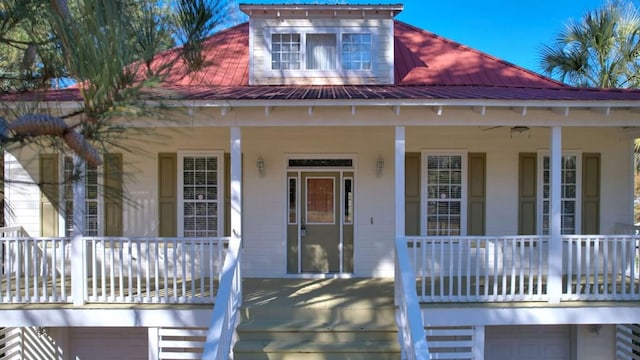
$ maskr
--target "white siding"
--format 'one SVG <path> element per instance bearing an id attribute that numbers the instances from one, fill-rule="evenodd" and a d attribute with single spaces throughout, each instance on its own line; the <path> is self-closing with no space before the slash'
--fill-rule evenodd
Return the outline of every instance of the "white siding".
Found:
<path id="1" fill-rule="evenodd" d="M 40 190 L 35 184 L 39 176 L 39 169 L 38 156 L 29 150 L 20 151 L 15 154 L 7 153 L 4 154 L 5 167 L 5 220 L 7 226 L 23 226 L 28 233 L 32 236 L 40 236 Z"/>
<path id="2" fill-rule="evenodd" d="M 313 19 L 282 19 L 260 18 L 254 17 L 251 21 L 251 66 L 253 72 L 250 77 L 253 85 L 302 84 L 393 84 L 394 45 L 393 36 L 393 19 L 363 19 L 356 17 L 349 19 L 335 19 L 331 18 Z M 370 73 L 353 73 L 348 75 L 338 71 L 330 73 L 314 73 L 310 71 L 284 72 L 271 70 L 270 39 L 270 31 L 285 32 L 287 28 L 291 28 L 293 33 L 301 30 L 311 32 L 333 32 L 339 30 L 343 31 L 366 32 L 373 32 L 372 56 L 374 70 Z"/>

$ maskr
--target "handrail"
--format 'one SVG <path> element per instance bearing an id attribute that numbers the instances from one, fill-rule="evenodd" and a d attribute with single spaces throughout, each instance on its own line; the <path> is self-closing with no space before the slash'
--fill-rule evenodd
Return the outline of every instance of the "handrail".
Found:
<path id="1" fill-rule="evenodd" d="M 233 344 L 234 330 L 238 322 L 238 311 L 242 303 L 242 292 L 240 266 L 240 259 L 241 237 L 235 234 L 229 243 L 220 280 L 220 286 L 217 293 L 210 326 L 208 330 L 202 358 L 204 360 L 225 360 L 229 358 Z"/>
<path id="2" fill-rule="evenodd" d="M 23 226 L 9 226 L 7 227 L 0 227 L 0 233 L 3 233 L 2 237 L 30 237 L 29 233 L 25 230 Z M 10 234 L 8 235 L 5 233 L 13 233 L 15 234 Z"/>
<path id="3" fill-rule="evenodd" d="M 399 331 L 399 340 L 401 344 L 403 354 L 402 358 L 409 360 L 426 360 L 430 358 L 427 341 L 416 290 L 416 279 L 414 271 L 410 263 L 409 258 L 406 239 L 402 237 L 397 237 L 395 251 L 396 258 L 395 291 L 396 303 L 398 310 L 397 320 Z"/>

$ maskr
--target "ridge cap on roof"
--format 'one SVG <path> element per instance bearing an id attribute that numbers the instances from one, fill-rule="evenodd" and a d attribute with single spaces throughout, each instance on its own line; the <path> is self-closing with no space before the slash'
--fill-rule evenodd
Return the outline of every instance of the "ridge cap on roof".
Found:
<path id="1" fill-rule="evenodd" d="M 551 83 L 556 86 L 565 87 L 573 87 L 573 86 L 543 75 L 518 65 L 497 57 L 485 52 L 437 34 L 394 18 L 394 24 L 404 26 L 414 31 L 417 31 L 437 40 L 465 50 L 470 51 L 478 55 L 503 64 L 504 65 L 527 73 L 540 79 Z"/>

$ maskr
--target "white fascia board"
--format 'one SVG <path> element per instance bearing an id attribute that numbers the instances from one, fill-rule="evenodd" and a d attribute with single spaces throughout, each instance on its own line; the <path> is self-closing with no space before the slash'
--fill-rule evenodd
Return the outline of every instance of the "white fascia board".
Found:
<path id="1" fill-rule="evenodd" d="M 511 108 L 548 108 L 559 109 L 563 111 L 567 108 L 586 109 L 601 109 L 608 112 L 616 108 L 631 108 L 640 109 L 640 101 L 627 100 L 623 101 L 617 100 L 608 101 L 604 100 L 594 101 L 546 101 L 536 100 L 532 101 L 518 100 L 511 101 L 507 100 L 459 99 L 450 100 L 416 99 L 377 99 L 373 100 L 361 99 L 338 99 L 334 100 L 322 99 L 315 100 L 311 99 L 293 100 L 266 100 L 166 100 L 160 101 L 154 100 L 146 101 L 146 105 L 151 106 L 184 107 L 257 107 L 307 107 L 364 106 L 377 107 L 381 106 L 418 107 L 471 107 L 476 108 L 480 107 Z M 57 101 L 53 102 L 39 102 L 38 106 L 47 108 L 56 107 L 64 109 L 82 109 L 82 103 L 75 101 L 64 102 Z M 7 102 L 6 105 L 10 107 L 16 107 L 29 102 Z"/>
<path id="2" fill-rule="evenodd" d="M 638 323 L 640 319 L 640 308 L 636 305 L 602 304 L 602 306 L 550 306 L 545 303 L 538 306 L 515 306 L 511 303 L 507 303 L 503 308 L 493 304 L 486 306 L 455 307 L 431 306 L 423 306 L 421 310 L 425 326 L 441 326 L 496 325 L 548 325 L 571 324 L 605 324 Z"/>
<path id="3" fill-rule="evenodd" d="M 0 327 L 17 327 L 32 326 L 55 327 L 128 327 L 136 326 L 145 327 L 209 327 L 213 305 L 203 305 L 195 307 L 188 306 L 182 309 L 168 308 L 163 309 L 107 308 L 69 308 L 47 309 L 3 309 L 0 319 Z"/>
<path id="4" fill-rule="evenodd" d="M 457 100 L 407 99 L 377 99 L 373 100 L 361 99 L 342 99 L 330 100 L 326 99 L 274 100 L 266 99 L 262 100 L 173 100 L 148 102 L 148 105 L 160 104 L 171 107 L 221 107 L 225 106 L 236 107 L 307 107 L 312 106 L 316 107 L 357 106 L 366 106 L 377 107 L 381 106 L 418 107 L 470 107 L 477 108 L 481 107 L 508 108 L 545 108 L 560 109 L 564 112 L 566 108 L 585 109 L 601 109 L 607 112 L 616 108 L 635 108 L 640 109 L 640 102 L 631 100 L 625 101 L 616 100 L 612 101 L 531 101 L 518 100 L 512 101 L 503 100 L 461 99 Z"/>

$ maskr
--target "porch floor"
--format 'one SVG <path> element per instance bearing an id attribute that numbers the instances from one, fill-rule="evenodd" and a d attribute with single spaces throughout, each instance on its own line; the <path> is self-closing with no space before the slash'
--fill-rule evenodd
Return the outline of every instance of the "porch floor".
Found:
<path id="1" fill-rule="evenodd" d="M 342 307 L 365 308 L 394 306 L 394 285 L 393 278 L 366 278 L 344 279 L 312 279 L 270 278 L 244 278 L 243 283 L 243 307 L 265 306 L 284 307 L 307 307 L 311 306 L 328 308 L 335 307 Z"/>

